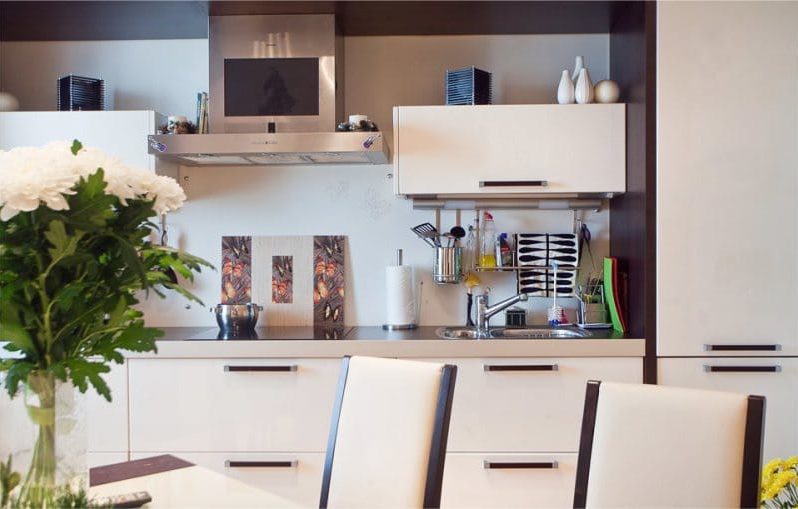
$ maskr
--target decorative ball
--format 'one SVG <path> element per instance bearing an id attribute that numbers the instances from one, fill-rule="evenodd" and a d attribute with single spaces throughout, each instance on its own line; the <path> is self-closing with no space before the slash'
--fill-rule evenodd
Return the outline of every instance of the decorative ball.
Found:
<path id="1" fill-rule="evenodd" d="M 15 111 L 19 109 L 19 103 L 16 97 L 15 97 L 9 93 L 4 92 L 0 92 L 0 112 L 5 111 Z"/>
<path id="2" fill-rule="evenodd" d="M 594 88 L 595 101 L 599 103 L 614 103 L 618 101 L 620 94 L 620 90 L 618 84 L 611 80 L 602 80 L 597 83 Z"/>

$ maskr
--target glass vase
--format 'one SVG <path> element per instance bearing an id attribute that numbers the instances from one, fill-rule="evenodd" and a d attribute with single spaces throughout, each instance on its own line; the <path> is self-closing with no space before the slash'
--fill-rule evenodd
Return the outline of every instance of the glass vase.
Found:
<path id="1" fill-rule="evenodd" d="M 31 454 L 30 466 L 23 482 L 20 493 L 20 500 L 32 507 L 48 507 L 57 488 L 68 484 L 74 488 L 81 486 L 87 487 L 88 474 L 86 453 L 87 443 L 84 397 L 70 383 L 58 382 L 50 371 L 32 371 L 28 376 L 25 384 L 24 401 L 27 413 L 33 425 L 35 441 Z"/>

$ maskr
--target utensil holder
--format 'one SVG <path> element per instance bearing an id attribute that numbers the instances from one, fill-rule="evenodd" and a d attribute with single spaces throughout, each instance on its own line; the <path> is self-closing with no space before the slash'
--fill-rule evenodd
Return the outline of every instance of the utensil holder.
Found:
<path id="1" fill-rule="evenodd" d="M 462 252 L 462 247 L 436 247 L 434 251 L 433 276 L 433 281 L 437 284 L 455 284 L 460 283 L 463 279 Z"/>

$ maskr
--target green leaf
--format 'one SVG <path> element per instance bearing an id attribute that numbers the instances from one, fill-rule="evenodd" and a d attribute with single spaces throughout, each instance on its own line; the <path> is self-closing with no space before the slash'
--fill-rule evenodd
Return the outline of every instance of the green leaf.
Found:
<path id="1" fill-rule="evenodd" d="M 74 139 L 70 149 L 72 153 L 75 157 L 78 153 L 83 147 L 82 143 L 76 139 Z"/>
<path id="2" fill-rule="evenodd" d="M 0 323 L 0 341 L 7 341 L 19 348 L 22 351 L 29 355 L 34 355 L 37 353 L 32 339 L 28 333 L 21 325 L 8 323 Z"/>
<path id="3" fill-rule="evenodd" d="M 89 383 L 94 387 L 96 391 L 108 401 L 111 401 L 111 396 L 110 389 L 107 384 L 99 374 L 110 372 L 110 367 L 101 362 L 93 362 L 80 358 L 78 359 L 69 359 L 63 362 L 67 366 L 69 377 L 77 389 L 82 393 L 86 392 Z"/>

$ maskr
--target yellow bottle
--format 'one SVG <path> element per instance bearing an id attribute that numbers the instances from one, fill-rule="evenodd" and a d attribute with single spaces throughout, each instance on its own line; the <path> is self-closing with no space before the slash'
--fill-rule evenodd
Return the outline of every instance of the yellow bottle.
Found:
<path id="1" fill-rule="evenodd" d="M 486 210 L 483 215 L 483 222 L 481 230 L 480 257 L 480 267 L 497 267 L 497 262 L 495 253 L 496 237 L 496 227 L 495 227 L 492 215 Z"/>

